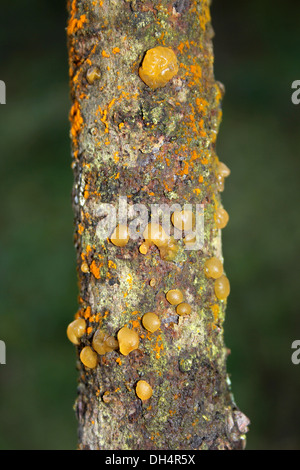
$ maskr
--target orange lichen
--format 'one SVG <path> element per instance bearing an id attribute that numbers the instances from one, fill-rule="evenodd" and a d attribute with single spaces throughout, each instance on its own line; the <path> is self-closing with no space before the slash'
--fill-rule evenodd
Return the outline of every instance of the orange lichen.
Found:
<path id="1" fill-rule="evenodd" d="M 90 271 L 94 276 L 96 279 L 100 279 L 101 278 L 100 269 L 96 262 L 95 261 L 94 259 L 90 266 Z"/>

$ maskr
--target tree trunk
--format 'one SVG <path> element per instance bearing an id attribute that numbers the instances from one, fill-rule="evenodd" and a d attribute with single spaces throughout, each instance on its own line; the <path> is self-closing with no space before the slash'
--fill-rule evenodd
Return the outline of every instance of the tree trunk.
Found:
<path id="1" fill-rule="evenodd" d="M 77 254 L 80 296 L 77 316 L 86 319 L 87 329 L 77 349 L 79 354 L 84 347 L 92 345 L 93 334 L 99 328 L 116 338 L 118 331 L 126 325 L 139 334 L 139 347 L 125 356 L 118 350 L 99 356 L 96 368 L 86 368 L 78 358 L 80 373 L 76 410 L 79 422 L 79 449 L 165 449 L 239 449 L 244 447 L 248 421 L 234 403 L 226 370 L 227 349 L 224 344 L 223 334 L 226 300 L 217 300 L 213 281 L 204 274 L 204 263 L 214 255 L 222 260 L 220 231 L 216 225 L 215 214 L 221 205 L 217 174 L 218 162 L 215 145 L 221 114 L 222 85 L 215 81 L 213 71 L 212 31 L 208 0 L 84 0 L 71 0 L 68 5 L 69 11 L 68 36 L 72 108 L 70 113 L 74 177 L 73 201 L 76 227 L 75 242 Z M 130 239 L 126 246 L 120 248 L 98 234 L 103 202 L 118 207 L 120 196 L 126 197 L 129 205 L 142 204 L 150 211 L 152 204 L 190 204 L 194 208 L 204 207 L 204 244 L 199 250 L 185 250 L 183 240 L 176 242 L 176 254 L 168 258 L 153 243 L 143 255 L 139 248 L 142 242 Z M 179 67 L 178 72 L 165 86 L 154 89 L 146 85 L 139 76 L 139 68 L 147 51 L 159 45 L 175 51 Z M 180 316 L 176 314 L 176 307 L 167 302 L 166 295 L 170 289 L 180 289 L 193 310 L 190 315 Z M 150 334 L 143 326 L 141 319 L 146 312 L 156 312 L 162 322 L 159 330 Z M 143 379 L 153 388 L 151 399 L 141 400 L 136 394 L 136 383 Z"/>

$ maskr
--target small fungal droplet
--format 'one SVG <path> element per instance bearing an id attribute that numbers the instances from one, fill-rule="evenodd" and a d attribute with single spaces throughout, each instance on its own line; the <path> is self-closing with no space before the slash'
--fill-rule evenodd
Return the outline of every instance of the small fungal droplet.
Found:
<path id="1" fill-rule="evenodd" d="M 144 401 L 145 400 L 147 400 L 152 396 L 153 392 L 152 388 L 149 384 L 149 383 L 143 380 L 139 380 L 136 386 L 136 393 L 139 398 Z"/>
<path id="2" fill-rule="evenodd" d="M 225 228 L 228 223 L 229 219 L 229 216 L 226 210 L 222 208 L 218 208 L 215 214 L 215 219 L 216 225 L 218 229 L 222 229 Z"/>
<path id="3" fill-rule="evenodd" d="M 152 278 L 149 283 L 151 287 L 155 287 L 156 283 L 156 279 L 154 278 Z"/>
<path id="4" fill-rule="evenodd" d="M 124 247 L 128 242 L 129 240 L 129 236 L 128 227 L 120 224 L 115 229 L 113 233 L 110 238 L 111 242 L 116 246 L 120 247 Z"/>
<path id="5" fill-rule="evenodd" d="M 226 300 L 230 293 L 230 283 L 228 279 L 225 275 L 222 275 L 221 277 L 216 280 L 215 281 L 214 285 L 214 289 L 216 297 L 220 300 Z"/>
<path id="6" fill-rule="evenodd" d="M 221 261 L 217 258 L 213 257 L 206 261 L 204 268 L 204 270 L 206 277 L 210 278 L 217 279 L 222 276 L 223 272 L 223 265 Z"/>
<path id="7" fill-rule="evenodd" d="M 98 362 L 97 355 L 97 354 L 91 347 L 87 346 L 83 348 L 80 354 L 80 359 L 83 364 L 88 368 L 92 369 L 96 367 Z"/>
<path id="8" fill-rule="evenodd" d="M 99 68 L 95 66 L 93 66 L 88 69 L 86 76 L 88 83 L 92 85 L 95 81 L 100 79 L 101 77 L 101 73 Z"/>
<path id="9" fill-rule="evenodd" d="M 70 341 L 75 345 L 79 345 L 80 343 L 79 339 L 85 334 L 86 330 L 86 322 L 83 318 L 78 318 L 69 324 L 67 328 L 67 336 Z"/>
<path id="10" fill-rule="evenodd" d="M 185 315 L 189 315 L 190 314 L 192 310 L 191 306 L 187 303 L 185 302 L 183 302 L 179 304 L 176 309 L 176 313 L 181 316 Z"/>
<path id="11" fill-rule="evenodd" d="M 142 243 L 139 248 L 140 253 L 144 255 L 146 255 L 148 251 L 148 247 L 146 243 Z"/>
<path id="12" fill-rule="evenodd" d="M 195 222 L 195 217 L 192 211 L 184 210 L 180 211 L 176 211 L 172 214 L 171 218 L 172 224 L 173 222 L 174 227 L 180 230 L 188 231 L 192 230 L 193 227 Z"/>
<path id="13" fill-rule="evenodd" d="M 142 323 L 145 329 L 153 333 L 154 332 L 160 328 L 161 322 L 159 318 L 156 314 L 152 312 L 149 312 L 145 314 L 142 319 Z"/>
<path id="14" fill-rule="evenodd" d="M 182 292 L 178 289 L 174 289 L 167 292 L 166 297 L 168 301 L 171 305 L 177 305 L 183 302 L 183 296 Z"/>
<path id="15" fill-rule="evenodd" d="M 178 67 L 177 58 L 173 50 L 166 47 L 158 46 L 147 51 L 144 58 L 141 66 L 139 70 L 139 76 L 150 88 L 154 89 L 165 86 L 178 72 Z"/>
<path id="16" fill-rule="evenodd" d="M 84 273 L 88 273 L 90 271 L 89 268 L 88 264 L 85 262 L 84 261 L 81 265 L 81 271 Z"/>
<path id="17" fill-rule="evenodd" d="M 132 330 L 125 326 L 124 327 L 120 329 L 117 336 L 118 337 L 119 347 L 119 352 L 125 356 L 129 354 L 132 351 L 138 348 L 139 344 L 139 337 L 136 331 Z"/>

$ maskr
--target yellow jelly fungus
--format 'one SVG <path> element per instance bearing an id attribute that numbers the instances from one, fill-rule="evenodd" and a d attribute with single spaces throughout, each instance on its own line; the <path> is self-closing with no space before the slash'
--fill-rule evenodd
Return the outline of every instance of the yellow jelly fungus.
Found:
<path id="1" fill-rule="evenodd" d="M 149 312 L 145 314 L 142 319 L 142 323 L 145 329 L 153 333 L 154 332 L 160 328 L 161 322 L 159 318 L 156 314 L 152 312 Z"/>
<path id="2" fill-rule="evenodd" d="M 183 302 L 183 296 L 182 292 L 178 289 L 174 289 L 167 292 L 166 297 L 168 301 L 171 305 L 177 305 Z"/>
<path id="3" fill-rule="evenodd" d="M 204 268 L 204 270 L 206 277 L 210 278 L 217 279 L 222 276 L 223 272 L 223 265 L 221 261 L 217 258 L 213 257 L 206 261 Z"/>
<path id="4" fill-rule="evenodd" d="M 216 225 L 218 229 L 222 229 L 225 228 L 229 220 L 229 216 L 226 210 L 222 208 L 220 208 L 216 211 L 215 215 L 215 219 Z"/>
<path id="5" fill-rule="evenodd" d="M 133 330 L 132 330 L 125 326 L 119 330 L 118 335 L 117 334 L 119 345 L 119 352 L 125 356 L 129 354 L 132 351 L 138 348 L 139 344 L 139 337 L 137 333 Z"/>
<path id="6" fill-rule="evenodd" d="M 179 249 L 179 247 L 177 243 L 174 239 L 175 238 L 171 237 L 166 244 L 167 245 L 164 245 L 159 248 L 160 252 L 160 257 L 165 260 L 168 261 L 173 261 L 176 256 Z"/>
<path id="7" fill-rule="evenodd" d="M 107 353 L 117 349 L 118 347 L 118 341 L 112 336 L 110 336 L 102 330 L 98 329 L 95 333 L 93 337 L 92 345 L 94 349 L 99 355 L 103 355 Z"/>
<path id="8" fill-rule="evenodd" d="M 95 81 L 100 79 L 101 77 L 101 73 L 98 67 L 94 66 L 93 66 L 88 69 L 86 76 L 88 83 L 92 85 Z"/>
<path id="9" fill-rule="evenodd" d="M 84 261 L 81 265 L 81 271 L 84 273 L 88 273 L 90 271 L 89 268 L 88 264 L 85 262 Z"/>
<path id="10" fill-rule="evenodd" d="M 215 281 L 214 285 L 214 289 L 216 297 L 220 300 L 226 300 L 230 293 L 230 284 L 228 278 L 224 275 L 221 276 L 221 277 L 216 280 Z"/>
<path id="11" fill-rule="evenodd" d="M 128 242 L 129 240 L 129 236 L 128 227 L 120 224 L 115 229 L 113 233 L 110 238 L 111 242 L 116 246 L 120 247 L 124 247 Z"/>
<path id="12" fill-rule="evenodd" d="M 152 278 L 149 283 L 151 287 L 155 287 L 156 283 L 156 279 L 154 278 Z"/>
<path id="13" fill-rule="evenodd" d="M 217 176 L 217 188 L 218 192 L 223 192 L 225 188 L 224 179 L 224 177 L 219 174 Z"/>
<path id="14" fill-rule="evenodd" d="M 154 89 L 165 86 L 178 72 L 178 67 L 177 58 L 173 50 L 166 47 L 158 46 L 147 51 L 144 58 L 141 66 L 139 69 L 139 76 L 150 88 Z"/>
<path id="15" fill-rule="evenodd" d="M 170 238 L 166 233 L 162 227 L 162 226 L 156 223 L 149 223 L 146 228 L 143 234 L 144 239 L 149 243 L 153 243 L 155 245 L 159 248 L 166 246 Z"/>
<path id="16" fill-rule="evenodd" d="M 83 318 L 78 318 L 68 325 L 67 330 L 67 336 L 70 341 L 75 345 L 79 345 L 80 343 L 79 339 L 85 334 L 86 330 L 86 322 Z"/>
<path id="17" fill-rule="evenodd" d="M 176 211 L 171 215 L 171 220 L 175 228 L 179 229 L 180 230 L 188 231 L 192 230 L 193 227 L 195 222 L 195 217 L 192 211 L 185 210 L 181 211 L 182 212 Z"/>
<path id="18" fill-rule="evenodd" d="M 153 392 L 152 388 L 149 384 L 149 383 L 143 380 L 139 380 L 136 386 L 136 393 L 139 398 L 144 401 L 145 400 L 147 400 L 152 396 Z"/>
<path id="19" fill-rule="evenodd" d="M 219 162 L 217 172 L 221 177 L 225 178 L 229 176 L 231 172 L 227 165 L 221 162 Z"/>
<path id="20" fill-rule="evenodd" d="M 184 239 L 184 242 L 187 247 L 189 246 L 193 246 L 196 242 L 196 235 L 193 233 L 188 233 Z"/>
<path id="21" fill-rule="evenodd" d="M 98 362 L 97 355 L 97 354 L 91 347 L 87 346 L 83 348 L 80 354 L 80 359 L 83 364 L 88 368 L 92 369 L 96 367 Z"/>
<path id="22" fill-rule="evenodd" d="M 179 304 L 176 309 L 176 313 L 181 316 L 185 315 L 189 315 L 191 312 L 191 307 L 188 303 L 184 302 L 183 302 Z"/>
<path id="23" fill-rule="evenodd" d="M 148 247 L 146 243 L 142 243 L 139 248 L 140 253 L 144 255 L 146 255 L 148 251 Z"/>

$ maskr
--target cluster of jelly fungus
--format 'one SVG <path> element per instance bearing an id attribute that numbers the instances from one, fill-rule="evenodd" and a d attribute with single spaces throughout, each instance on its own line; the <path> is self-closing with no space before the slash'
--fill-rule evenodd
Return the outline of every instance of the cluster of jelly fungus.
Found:
<path id="1" fill-rule="evenodd" d="M 126 356 L 132 351 L 138 348 L 139 346 L 139 337 L 136 331 L 130 329 L 126 326 L 124 326 L 124 327 L 120 329 L 117 336 L 119 345 L 119 350 L 122 355 Z"/>
<path id="2" fill-rule="evenodd" d="M 154 223 L 149 223 L 146 227 L 143 233 L 143 236 L 147 244 L 152 243 L 159 248 L 166 246 L 170 238 L 166 233 L 162 226 L 160 224 Z"/>
<path id="3" fill-rule="evenodd" d="M 215 219 L 216 225 L 218 229 L 222 229 L 226 227 L 228 223 L 229 219 L 229 216 L 226 210 L 222 208 L 218 208 L 215 214 Z"/>
<path id="4" fill-rule="evenodd" d="M 140 78 L 144 81 L 144 83 L 154 90 L 157 88 L 164 87 L 178 72 L 178 67 L 177 58 L 174 52 L 171 48 L 163 47 L 164 46 L 159 46 L 148 50 L 145 55 L 141 66 L 139 69 L 139 74 Z"/>
<path id="5" fill-rule="evenodd" d="M 229 168 L 224 163 L 220 162 L 219 161 L 218 165 L 216 177 L 217 177 L 217 188 L 219 192 L 223 192 L 224 190 L 224 186 L 225 178 L 229 176 L 231 172 Z"/>
<path id="6" fill-rule="evenodd" d="M 119 224 L 114 230 L 110 238 L 111 242 L 116 246 L 121 247 L 125 247 L 129 240 L 129 233 L 127 225 L 123 225 Z"/>
<path id="7" fill-rule="evenodd" d="M 153 392 L 153 390 L 149 383 L 143 380 L 141 380 L 137 382 L 136 389 L 136 393 L 139 398 L 143 401 L 147 400 L 152 396 Z"/>
<path id="8" fill-rule="evenodd" d="M 178 289 L 172 289 L 167 292 L 166 297 L 167 301 L 172 305 L 177 305 L 183 302 L 183 293 Z"/>
<path id="9" fill-rule="evenodd" d="M 184 210 L 180 211 L 176 211 L 172 214 L 171 219 L 173 226 L 179 230 L 190 231 L 192 230 L 195 223 L 195 217 L 192 211 Z"/>
<path id="10" fill-rule="evenodd" d="M 216 297 L 220 300 L 226 300 L 230 293 L 230 283 L 227 277 L 223 274 L 220 278 L 216 279 L 214 285 L 214 289 Z"/>
<path id="11" fill-rule="evenodd" d="M 117 339 L 112 336 L 110 336 L 104 331 L 100 329 L 98 329 L 95 333 L 93 337 L 92 344 L 94 350 L 100 355 L 104 355 L 107 353 L 117 349 L 119 345 Z"/>
<path id="12" fill-rule="evenodd" d="M 80 354 L 80 359 L 84 366 L 90 369 L 94 369 L 97 365 L 98 361 L 97 354 L 91 347 L 87 346 L 83 348 Z"/>
<path id="13" fill-rule="evenodd" d="M 85 334 L 86 330 L 86 322 L 83 318 L 78 318 L 69 324 L 67 328 L 67 336 L 68 338 L 73 344 L 78 345 L 80 344 L 80 338 Z"/>
<path id="14" fill-rule="evenodd" d="M 89 68 L 86 75 L 86 78 L 89 84 L 92 85 L 95 81 L 100 79 L 101 77 L 101 73 L 99 68 L 95 66 L 93 66 Z"/>
<path id="15" fill-rule="evenodd" d="M 188 315 L 190 314 L 192 310 L 191 306 L 187 303 L 185 302 L 181 302 L 176 308 L 176 313 L 180 316 Z"/>
<path id="16" fill-rule="evenodd" d="M 142 323 L 145 329 L 151 332 L 152 333 L 156 331 L 160 328 L 161 322 L 157 314 L 156 314 L 152 312 L 145 313 L 142 319 Z"/>
<path id="17" fill-rule="evenodd" d="M 139 249 L 142 254 L 146 254 L 148 250 L 149 245 L 152 243 L 159 248 L 161 258 L 168 261 L 171 261 L 175 258 L 179 248 L 176 242 L 173 237 L 168 236 L 163 228 L 160 224 L 154 223 L 149 223 L 143 233 L 143 236 L 146 242 L 142 244 Z"/>
<path id="18" fill-rule="evenodd" d="M 221 261 L 217 258 L 216 257 L 212 257 L 205 262 L 204 271 L 205 274 L 207 278 L 217 279 L 221 277 L 223 274 L 223 265 Z"/>

